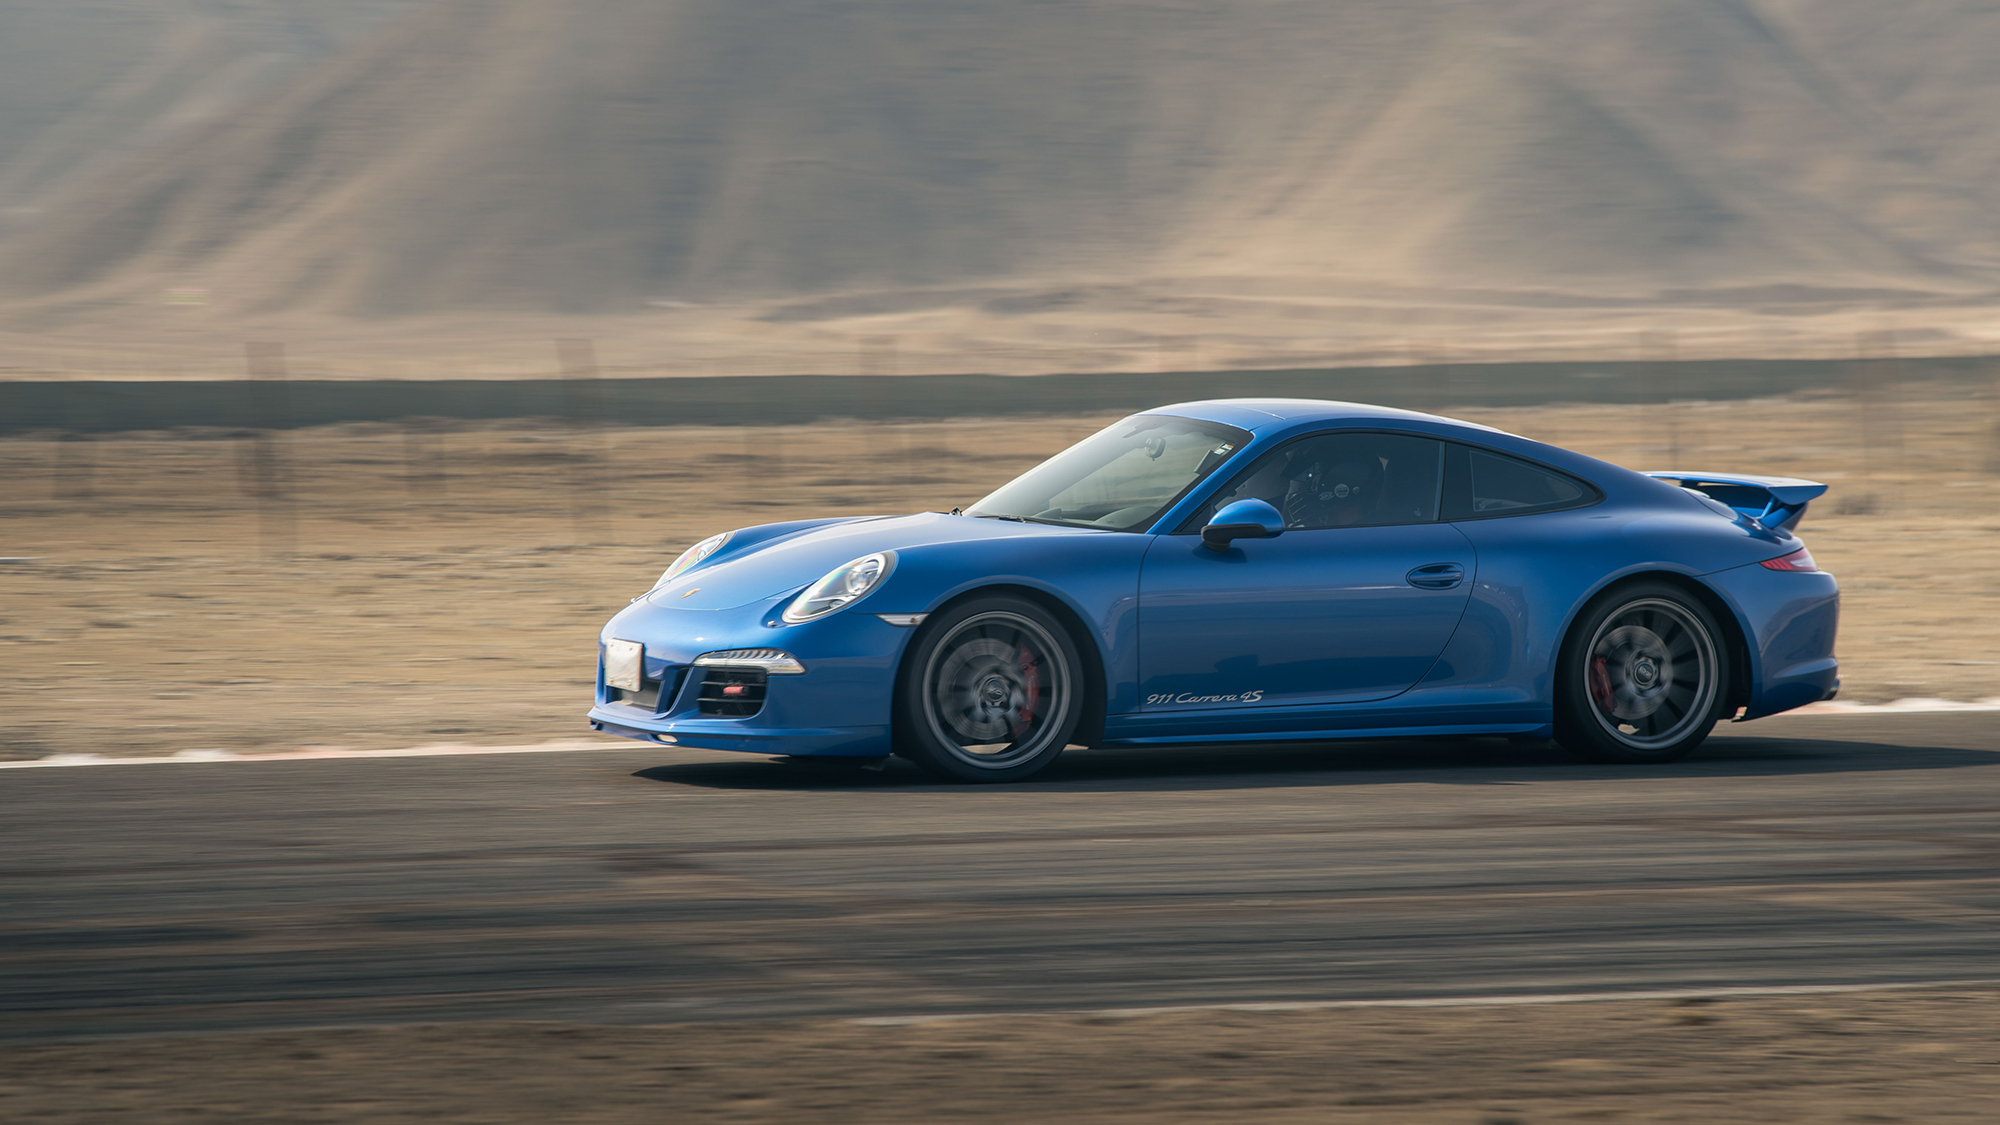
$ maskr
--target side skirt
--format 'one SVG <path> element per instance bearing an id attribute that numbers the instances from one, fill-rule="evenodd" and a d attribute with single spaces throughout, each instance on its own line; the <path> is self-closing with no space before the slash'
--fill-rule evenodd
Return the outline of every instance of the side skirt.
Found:
<path id="1" fill-rule="evenodd" d="M 1546 723 L 1528 723 L 1422 726 L 1394 726 L 1359 729 L 1281 731 L 1223 734 L 1205 733 L 1116 738 L 1106 738 L 1095 745 L 1106 748 L 1172 744 L 1260 742 L 1336 741 L 1394 738 L 1449 738 L 1500 735 L 1544 739 L 1553 737 L 1553 724 Z"/>

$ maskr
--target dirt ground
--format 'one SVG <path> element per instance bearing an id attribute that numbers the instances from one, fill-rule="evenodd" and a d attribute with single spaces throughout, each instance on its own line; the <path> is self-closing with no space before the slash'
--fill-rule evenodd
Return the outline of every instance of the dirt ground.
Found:
<path id="1" fill-rule="evenodd" d="M 445 424 L 335 426 L 260 439 L 231 433 L 161 432 L 76 442 L 30 435 L 0 442 L 0 756 L 21 759 L 60 753 L 140 754 L 330 746 L 373 748 L 439 743 L 523 744 L 583 736 L 596 628 L 693 539 L 730 527 L 815 515 L 944 509 L 969 502 L 1109 418 L 1054 417 L 911 424 L 853 423 L 795 427 L 580 429 L 543 421 L 474 428 Z M 2000 695 L 2000 497 L 1994 404 L 1953 389 L 1907 386 L 1897 396 L 1825 394 L 1749 402 L 1446 411 L 1637 467 L 1777 472 L 1833 484 L 1802 529 L 1816 557 L 1844 583 L 1844 699 L 1872 701 L 1931 696 L 1973 701 Z"/>
<path id="2" fill-rule="evenodd" d="M 1979 989 L 1699 1001 L 1612 1002 L 1504 1007 L 1181 1013 L 1132 1017 L 1045 1015 L 885 1027 L 826 1021 L 619 1027 L 507 1023 L 326 1030 L 0 1047 L 0 1118 L 48 1123 L 217 1119 L 235 1122 L 917 1122 L 1025 1120 L 1067 1122 L 1365 1122 L 1383 1125 L 1537 1125 L 1548 1122 L 1834 1123 L 1991 1121 L 2000 1099 L 2000 993 Z"/>
<path id="3" fill-rule="evenodd" d="M 186 750 L 530 743 L 582 736 L 595 629 L 687 543 L 718 529 L 805 515 L 904 511 L 964 504 L 1107 419 L 1047 418 L 906 425 L 576 430 L 542 422 L 490 427 L 348 426 L 285 434 L 269 443 L 222 433 L 137 434 L 93 442 L 0 440 L 0 755 L 157 754 Z M 1000 1018 L 890 1026 L 821 1021 L 626 1027 L 497 1024 L 299 1031 L 0 1047 L 0 1119 L 55 1122 L 128 1120 L 541 1122 L 758 1121 L 1368 1122 L 1395 1125 L 1527 1125 L 1545 1122 L 1859 1122 L 1989 1120 L 2000 1099 L 2000 992 L 1964 989 L 1690 1002 Z M 1824 479 L 1835 487 L 1803 528 L 1815 554 L 1843 579 L 1846 698 L 2000 696 L 2000 521 L 1993 404 L 1910 387 L 1897 399 L 1824 395 L 1746 403 L 1461 412 L 1465 416 L 1632 465 L 1776 472 Z"/>

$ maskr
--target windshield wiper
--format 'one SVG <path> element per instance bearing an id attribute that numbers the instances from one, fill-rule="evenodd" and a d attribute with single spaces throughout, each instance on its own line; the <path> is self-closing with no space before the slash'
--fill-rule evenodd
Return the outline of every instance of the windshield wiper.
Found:
<path id="1" fill-rule="evenodd" d="M 1002 520 L 1013 522 L 1040 524 L 1054 526 L 1079 526 L 1068 521 L 1047 519 L 1010 514 L 988 513 L 977 513 L 975 518 L 982 518 Z"/>

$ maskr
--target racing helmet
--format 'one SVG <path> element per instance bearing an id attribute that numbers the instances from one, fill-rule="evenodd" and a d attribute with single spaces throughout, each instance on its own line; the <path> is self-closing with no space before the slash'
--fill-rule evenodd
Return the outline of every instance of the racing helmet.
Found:
<path id="1" fill-rule="evenodd" d="M 1382 474 L 1378 460 L 1356 458 L 1329 464 L 1321 459 L 1304 462 L 1288 475 L 1290 480 L 1282 509 L 1288 526 L 1299 527 L 1345 526 L 1364 522 L 1380 501 Z"/>

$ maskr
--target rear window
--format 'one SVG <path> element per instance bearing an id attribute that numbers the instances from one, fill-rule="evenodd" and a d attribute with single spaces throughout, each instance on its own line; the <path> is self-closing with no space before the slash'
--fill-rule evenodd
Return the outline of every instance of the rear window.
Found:
<path id="1" fill-rule="evenodd" d="M 1456 445 L 1449 460 L 1445 519 L 1458 520 L 1523 515 L 1583 506 L 1597 501 L 1596 489 L 1574 478 L 1507 455 Z"/>

